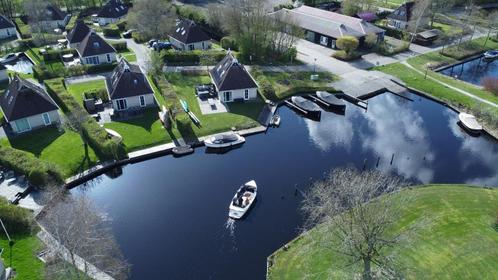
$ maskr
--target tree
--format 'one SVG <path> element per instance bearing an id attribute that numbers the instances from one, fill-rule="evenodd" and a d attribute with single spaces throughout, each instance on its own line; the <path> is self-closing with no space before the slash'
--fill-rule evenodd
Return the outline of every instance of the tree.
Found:
<path id="1" fill-rule="evenodd" d="M 358 39 L 352 36 L 343 36 L 336 40 L 336 45 L 339 49 L 343 50 L 349 55 L 355 50 L 358 48 L 359 44 L 359 43 Z"/>
<path id="2" fill-rule="evenodd" d="M 348 168 L 332 170 L 323 181 L 315 182 L 305 196 L 302 206 L 306 219 L 306 229 L 317 226 L 321 234 L 316 234 L 320 247 L 331 249 L 344 256 L 351 265 L 361 264 L 362 278 L 368 280 L 376 273 L 395 275 L 394 262 L 385 253 L 385 248 L 394 245 L 400 240 L 400 236 L 393 235 L 388 230 L 397 220 L 406 201 L 407 200 L 394 195 L 403 187 L 403 181 L 399 178 L 385 175 L 378 171 L 370 171 L 360 172 L 355 169 Z"/>
<path id="3" fill-rule="evenodd" d="M 102 216 L 88 198 L 83 195 L 76 197 L 71 197 L 63 191 L 57 191 L 49 194 L 49 203 L 45 208 L 40 218 L 40 223 L 54 239 L 48 244 L 55 255 L 54 259 L 49 262 L 47 269 L 47 279 L 87 279 L 93 275 L 92 265 L 116 279 L 126 279 L 129 272 L 129 266 L 124 259 L 110 230 L 103 222 Z M 83 267 L 82 271 L 75 269 L 79 263 Z M 79 261 L 78 257 L 84 259 L 83 264 Z"/>
<path id="4" fill-rule="evenodd" d="M 378 40 L 378 36 L 374 33 L 368 33 L 366 37 L 365 38 L 365 43 L 368 47 L 372 47 L 376 44 Z"/>
<path id="5" fill-rule="evenodd" d="M 442 13 L 447 11 L 452 7 L 455 5 L 455 0 L 431 0 L 430 2 L 429 11 L 428 9 L 430 16 L 430 25 L 432 29 L 435 19 L 435 18 L 438 13 Z"/>
<path id="6" fill-rule="evenodd" d="M 150 38 L 161 38 L 165 36 L 169 33 L 174 30 L 176 17 L 174 9 L 170 2 L 163 0 L 138 0 L 134 2 L 133 7 L 128 13 L 127 17 L 128 25 L 132 28 L 136 29 L 147 37 Z"/>
<path id="7" fill-rule="evenodd" d="M 428 8 L 431 4 L 431 0 L 418 0 L 420 1 L 416 1 L 412 9 L 412 14 L 410 22 L 408 24 L 408 28 L 411 33 L 412 31 L 412 33 L 409 40 L 409 45 L 411 44 L 416 37 L 416 34 L 421 23 L 427 19 L 426 15 Z"/>
<path id="8" fill-rule="evenodd" d="M 361 9 L 357 2 L 354 0 L 344 0 L 341 4 L 342 12 L 346 15 L 352 16 L 356 14 L 361 11 Z"/>

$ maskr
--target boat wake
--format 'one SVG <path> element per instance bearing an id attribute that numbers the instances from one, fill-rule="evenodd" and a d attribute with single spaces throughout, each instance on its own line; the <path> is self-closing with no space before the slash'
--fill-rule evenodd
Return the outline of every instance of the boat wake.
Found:
<path id="1" fill-rule="evenodd" d="M 225 228 L 229 231 L 229 235 L 232 237 L 236 236 L 235 235 L 235 220 L 229 217 L 225 224 Z"/>

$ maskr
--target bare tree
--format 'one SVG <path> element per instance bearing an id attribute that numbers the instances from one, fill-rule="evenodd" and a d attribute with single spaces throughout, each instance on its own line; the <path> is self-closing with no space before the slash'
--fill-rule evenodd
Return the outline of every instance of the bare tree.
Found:
<path id="1" fill-rule="evenodd" d="M 160 38 L 165 36 L 174 29 L 176 16 L 174 9 L 170 2 L 163 0 L 138 0 L 134 2 L 133 7 L 129 12 L 127 16 L 127 20 L 130 27 L 137 29 L 151 39 L 153 37 Z"/>
<path id="2" fill-rule="evenodd" d="M 412 9 L 412 14 L 410 22 L 408 24 L 409 31 L 413 33 L 410 37 L 409 44 L 413 42 L 416 37 L 416 33 L 417 33 L 420 25 L 424 23 L 427 19 L 427 12 L 431 4 L 431 0 L 418 0 L 420 1 L 416 1 Z"/>
<path id="3" fill-rule="evenodd" d="M 431 28 L 433 27 L 436 16 L 438 13 L 442 13 L 447 11 L 452 7 L 455 5 L 455 0 L 431 0 L 430 2 L 429 11 L 428 9 L 430 16 L 430 24 Z"/>
<path id="4" fill-rule="evenodd" d="M 392 276 L 396 274 L 393 262 L 385 253 L 385 248 L 397 243 L 400 238 L 387 230 L 397 221 L 401 207 L 407 202 L 395 194 L 404 184 L 401 179 L 382 174 L 378 171 L 369 171 L 361 172 L 351 168 L 332 170 L 324 180 L 316 182 L 306 194 L 302 206 L 306 219 L 306 229 L 317 226 L 318 230 L 323 234 L 312 234 L 318 237 L 319 247 L 331 249 L 346 257 L 349 266 L 361 264 L 362 279 L 372 279 L 374 274 L 380 274 Z"/>
<path id="5" fill-rule="evenodd" d="M 51 193 L 50 203 L 46 208 L 44 213 L 39 217 L 39 222 L 57 241 L 50 245 L 54 252 L 55 257 L 47 267 L 47 275 L 49 279 L 86 279 L 94 273 L 91 269 L 92 265 L 116 279 L 126 279 L 129 272 L 129 266 L 124 259 L 114 238 L 109 228 L 104 224 L 102 216 L 88 198 L 83 195 L 72 197 L 63 191 Z M 82 265 L 80 257 L 84 260 Z"/>

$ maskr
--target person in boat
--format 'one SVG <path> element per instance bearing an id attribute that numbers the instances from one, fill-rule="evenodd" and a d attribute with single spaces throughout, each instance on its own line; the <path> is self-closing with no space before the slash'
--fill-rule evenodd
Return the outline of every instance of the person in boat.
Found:
<path id="1" fill-rule="evenodd" d="M 237 202 L 237 205 L 235 206 L 243 207 L 243 201 L 244 201 L 242 196 L 240 196 Z"/>

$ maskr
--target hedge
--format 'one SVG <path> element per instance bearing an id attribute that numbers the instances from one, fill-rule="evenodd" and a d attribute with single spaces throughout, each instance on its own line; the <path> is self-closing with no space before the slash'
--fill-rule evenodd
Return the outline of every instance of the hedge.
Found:
<path id="1" fill-rule="evenodd" d="M 121 32 L 117 26 L 115 25 L 109 25 L 108 27 L 104 27 L 102 30 L 105 37 L 120 37 Z"/>
<path id="2" fill-rule="evenodd" d="M 14 235 L 19 234 L 29 234 L 34 224 L 31 212 L 27 209 L 17 206 L 11 204 L 4 198 L 0 198 L 0 218 L 8 230 L 10 234 Z"/>
<path id="3" fill-rule="evenodd" d="M 127 42 L 125 41 L 122 41 L 118 42 L 110 42 L 111 46 L 117 51 L 122 51 L 127 50 Z"/>
<path id="4" fill-rule="evenodd" d="M 42 54 L 44 61 L 60 60 L 62 55 L 70 54 L 77 55 L 77 53 L 75 49 L 69 48 L 71 49 L 52 49 L 48 50 Z"/>
<path id="5" fill-rule="evenodd" d="M 227 50 L 230 49 L 236 51 L 238 50 L 238 46 L 236 41 L 233 37 L 229 36 L 225 36 L 227 37 L 223 37 L 220 41 L 221 47 Z"/>
<path id="6" fill-rule="evenodd" d="M 31 184 L 38 187 L 46 186 L 52 183 L 59 184 L 63 182 L 63 174 L 54 166 L 45 161 L 36 158 L 33 154 L 7 146 L 2 146 L 0 149 L 0 164 L 7 168 L 26 175 Z"/>
<path id="7" fill-rule="evenodd" d="M 34 78 L 40 81 L 57 78 L 63 77 L 74 76 L 97 73 L 111 71 L 116 67 L 116 62 L 111 64 L 93 65 L 81 65 L 66 67 L 61 71 L 54 71 L 48 68 L 44 65 L 34 65 L 32 69 Z"/>
<path id="8" fill-rule="evenodd" d="M 273 86 L 266 76 L 262 75 L 258 75 L 260 76 L 257 76 L 256 80 L 259 86 L 260 93 L 267 99 L 274 101 L 278 100 L 278 98 L 276 95 L 275 90 Z"/>
<path id="9" fill-rule="evenodd" d="M 148 37 L 144 34 L 140 32 L 132 32 L 132 37 L 135 42 L 140 44 L 145 42 L 148 41 Z"/>
<path id="10" fill-rule="evenodd" d="M 100 158 L 105 160 L 112 159 L 117 159 L 126 157 L 126 153 L 122 142 L 113 139 L 109 137 L 107 132 L 92 118 L 88 114 L 81 104 L 80 105 L 74 96 L 68 93 L 65 87 L 63 79 L 57 78 L 45 82 L 45 84 L 47 91 L 50 95 L 58 104 L 63 111 L 69 116 L 85 116 L 83 120 L 71 120 L 81 122 L 81 124 L 83 135 L 89 144 L 99 156 Z"/>
<path id="11" fill-rule="evenodd" d="M 127 22 L 126 20 L 120 20 L 120 21 L 116 23 L 117 28 L 121 31 L 125 31 L 126 30 Z"/>
<path id="12" fill-rule="evenodd" d="M 221 60 L 226 56 L 226 52 L 224 51 L 209 50 L 207 51 L 196 50 L 192 51 L 181 51 L 169 50 L 161 53 L 162 56 L 166 63 L 170 63 L 195 64 L 199 64 L 201 60 L 201 56 L 210 56 L 210 60 L 213 60 L 214 64 Z"/>

